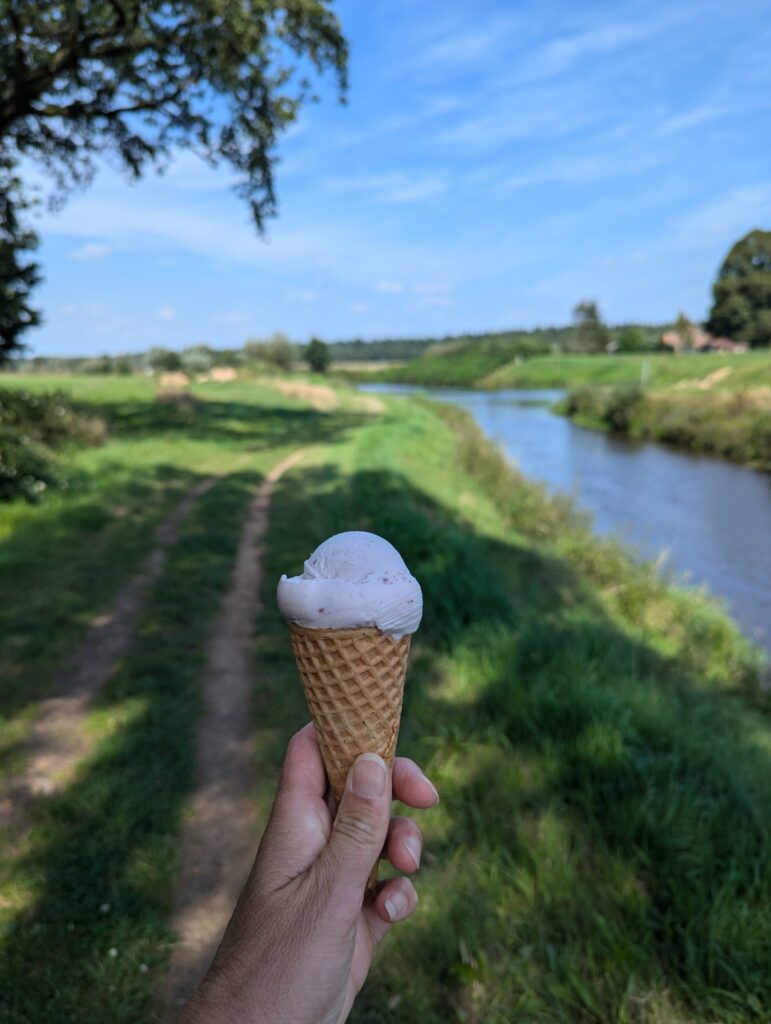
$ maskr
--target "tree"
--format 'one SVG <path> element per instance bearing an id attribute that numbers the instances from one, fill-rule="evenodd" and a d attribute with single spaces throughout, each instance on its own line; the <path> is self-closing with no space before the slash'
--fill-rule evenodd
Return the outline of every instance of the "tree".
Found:
<path id="1" fill-rule="evenodd" d="M 638 327 L 632 325 L 628 325 L 618 330 L 616 337 L 618 351 L 623 352 L 638 352 L 646 349 L 645 338 L 643 331 Z"/>
<path id="2" fill-rule="evenodd" d="M 180 357 L 181 367 L 184 372 L 191 376 L 208 373 L 213 364 L 213 360 L 211 352 L 209 348 L 206 344 L 201 343 L 196 345 L 187 347 L 181 352 Z"/>
<path id="3" fill-rule="evenodd" d="M 247 341 L 244 345 L 244 354 L 247 359 L 255 362 L 268 363 L 283 371 L 291 371 L 297 356 L 297 348 L 287 335 L 282 332 L 275 332 L 271 337 L 263 341 L 255 340 Z"/>
<path id="4" fill-rule="evenodd" d="M 274 151 L 277 138 L 311 96 L 311 83 L 297 65 L 309 65 L 318 75 L 332 69 L 344 94 L 346 83 L 347 46 L 329 0 L 120 0 L 46 0 L 0 0 L 0 157 L 11 172 L 22 157 L 38 161 L 54 180 L 53 202 L 61 202 L 72 188 L 90 181 L 96 169 L 95 156 L 112 152 L 132 177 L 139 177 L 149 165 L 164 168 L 175 149 L 192 149 L 213 165 L 227 163 L 239 173 L 237 191 L 249 204 L 258 229 L 275 210 Z M 2 201 L 21 209 L 15 191 L 4 189 Z M 12 306 L 2 315 L 13 318 Z"/>
<path id="5" fill-rule="evenodd" d="M 707 328 L 714 335 L 727 337 L 757 347 L 771 345 L 771 232 L 757 229 L 750 232 L 733 245 L 718 272 L 713 288 L 713 303 Z"/>
<path id="6" fill-rule="evenodd" d="M 179 370 L 182 365 L 180 355 L 176 352 L 158 347 L 154 347 L 149 350 L 145 357 L 145 364 L 154 372 L 167 372 Z"/>
<path id="7" fill-rule="evenodd" d="M 694 346 L 694 325 L 684 312 L 680 312 L 676 320 L 674 327 L 674 331 L 678 336 L 681 343 L 678 351 L 691 351 Z"/>
<path id="8" fill-rule="evenodd" d="M 569 351 L 580 353 L 593 353 L 606 351 L 611 338 L 609 330 L 602 320 L 599 311 L 597 302 L 584 299 L 573 308 L 573 326 L 567 347 Z"/>
<path id="9" fill-rule="evenodd" d="M 26 330 L 40 322 L 40 314 L 29 305 L 31 291 L 40 279 L 38 265 L 25 255 L 37 248 L 37 236 L 20 222 L 20 216 L 28 206 L 21 193 L 21 184 L 13 169 L 13 162 L 3 158 L 0 151 L 0 366 L 23 347 L 20 337 Z"/>
<path id="10" fill-rule="evenodd" d="M 304 357 L 313 372 L 324 373 L 328 368 L 331 358 L 328 346 L 322 341 L 316 338 L 312 338 L 305 350 Z"/>

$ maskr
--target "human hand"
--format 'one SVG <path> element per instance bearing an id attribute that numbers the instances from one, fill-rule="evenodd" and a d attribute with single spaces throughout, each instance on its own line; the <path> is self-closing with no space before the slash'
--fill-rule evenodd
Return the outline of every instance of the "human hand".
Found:
<path id="1" fill-rule="evenodd" d="M 339 1024 L 347 1018 L 356 996 L 366 978 L 376 947 L 394 923 L 408 918 L 417 906 L 417 895 L 411 881 L 404 876 L 383 882 L 372 905 L 362 906 L 369 870 L 382 854 L 400 872 L 411 873 L 418 869 L 422 846 L 421 831 L 411 819 L 391 815 L 391 796 L 414 808 L 429 808 L 439 801 L 437 791 L 412 760 L 396 757 L 392 775 L 380 757 L 365 753 L 354 764 L 335 818 L 325 799 L 327 781 L 315 732 L 310 723 L 290 739 L 273 809 L 253 867 L 209 972 L 184 1010 L 179 1024 Z"/>

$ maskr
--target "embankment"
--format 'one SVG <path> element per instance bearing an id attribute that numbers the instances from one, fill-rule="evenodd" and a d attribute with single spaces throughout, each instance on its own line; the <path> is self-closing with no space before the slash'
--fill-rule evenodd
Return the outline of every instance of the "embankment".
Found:
<path id="1" fill-rule="evenodd" d="M 767 386 L 729 391 L 721 391 L 675 388 L 646 391 L 633 387 L 585 387 L 572 390 L 561 405 L 561 410 L 581 425 L 622 433 L 635 438 L 670 443 L 686 449 L 716 454 L 752 467 L 771 471 L 771 388 Z"/>

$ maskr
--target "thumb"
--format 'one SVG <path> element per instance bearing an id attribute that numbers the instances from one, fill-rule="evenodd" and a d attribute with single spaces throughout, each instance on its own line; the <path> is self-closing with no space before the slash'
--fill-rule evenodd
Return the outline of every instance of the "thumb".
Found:
<path id="1" fill-rule="evenodd" d="M 323 867 L 331 874 L 333 888 L 349 893 L 361 903 L 369 874 L 380 855 L 387 835 L 391 808 L 391 779 L 389 770 L 383 759 L 376 754 L 366 753 L 359 756 L 350 771 L 333 826 L 331 837 L 322 855 Z"/>

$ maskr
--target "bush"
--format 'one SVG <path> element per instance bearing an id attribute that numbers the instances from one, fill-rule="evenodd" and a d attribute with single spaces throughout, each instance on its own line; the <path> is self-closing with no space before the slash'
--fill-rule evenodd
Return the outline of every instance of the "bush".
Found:
<path id="1" fill-rule="evenodd" d="M 246 342 L 244 346 L 244 355 L 249 361 L 267 363 L 283 371 L 290 371 L 293 367 L 297 354 L 297 348 L 286 335 L 281 332 L 277 332 L 268 339 L 264 341 L 255 340 Z"/>
<path id="2" fill-rule="evenodd" d="M 102 443 L 105 437 L 104 421 L 78 413 L 61 393 L 38 395 L 19 390 L 0 390 L 0 501 L 9 501 L 19 497 L 29 501 L 35 500 L 48 487 L 65 485 L 66 478 L 55 462 L 55 450 L 68 444 L 97 445 Z"/>
<path id="3" fill-rule="evenodd" d="M 578 416 L 617 432 L 624 432 L 628 431 L 631 420 L 642 397 L 642 392 L 638 385 L 621 385 L 623 386 L 601 388 L 593 387 L 584 387 L 571 391 L 565 401 L 564 410 L 570 417 Z"/>
<path id="4" fill-rule="evenodd" d="M 313 372 L 322 373 L 326 372 L 331 361 L 331 357 L 328 346 L 321 340 L 313 338 L 305 349 L 304 357 Z"/>

